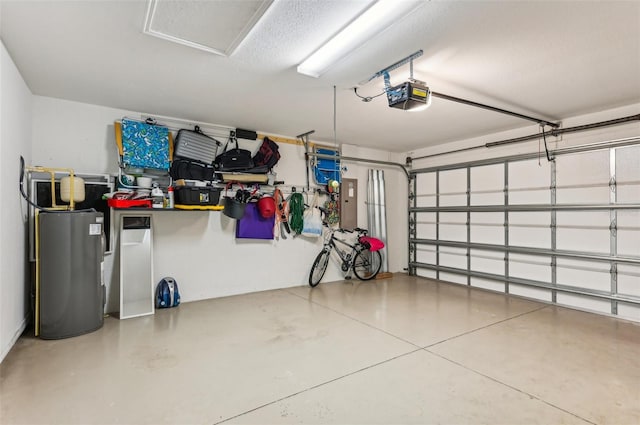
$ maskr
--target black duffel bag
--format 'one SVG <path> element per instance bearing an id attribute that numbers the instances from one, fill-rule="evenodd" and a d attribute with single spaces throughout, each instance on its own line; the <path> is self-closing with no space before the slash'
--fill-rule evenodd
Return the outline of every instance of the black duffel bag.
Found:
<path id="1" fill-rule="evenodd" d="M 220 172 L 245 171 L 251 169 L 254 165 L 251 153 L 249 150 L 239 148 L 237 139 L 232 132 L 229 142 L 225 147 L 225 151 L 216 157 L 214 164 L 217 170 Z M 228 150 L 227 149 L 235 140 L 235 148 Z"/>
<path id="2" fill-rule="evenodd" d="M 214 178 L 214 168 L 212 165 L 193 160 L 185 159 L 176 159 L 172 162 L 169 174 L 175 180 L 184 179 L 191 180 L 212 181 Z"/>

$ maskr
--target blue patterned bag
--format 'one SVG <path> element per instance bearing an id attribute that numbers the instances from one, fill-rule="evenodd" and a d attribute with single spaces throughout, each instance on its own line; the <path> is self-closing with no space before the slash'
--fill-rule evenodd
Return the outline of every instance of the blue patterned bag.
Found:
<path id="1" fill-rule="evenodd" d="M 170 151 L 169 128 L 128 119 L 122 119 L 122 129 L 123 165 L 138 168 L 168 170 L 170 166 Z"/>

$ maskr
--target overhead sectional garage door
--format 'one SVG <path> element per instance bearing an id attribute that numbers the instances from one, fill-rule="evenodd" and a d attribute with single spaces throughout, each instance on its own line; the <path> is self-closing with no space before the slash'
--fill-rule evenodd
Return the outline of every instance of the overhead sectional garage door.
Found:
<path id="1" fill-rule="evenodd" d="M 640 320 L 640 137 L 558 150 L 553 163 L 530 154 L 415 170 L 411 171 L 409 206 L 409 269 L 412 274 L 543 300 L 548 302 Z"/>

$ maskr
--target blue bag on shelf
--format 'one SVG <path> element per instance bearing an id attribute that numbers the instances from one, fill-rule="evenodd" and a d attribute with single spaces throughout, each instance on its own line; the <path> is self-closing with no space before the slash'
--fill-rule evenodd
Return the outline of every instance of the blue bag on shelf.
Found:
<path id="1" fill-rule="evenodd" d="M 170 137 L 168 128 L 150 123 L 137 121 L 128 119 L 122 119 L 122 161 L 124 166 L 128 166 L 134 168 L 144 168 L 151 169 L 168 170 L 170 166 Z"/>

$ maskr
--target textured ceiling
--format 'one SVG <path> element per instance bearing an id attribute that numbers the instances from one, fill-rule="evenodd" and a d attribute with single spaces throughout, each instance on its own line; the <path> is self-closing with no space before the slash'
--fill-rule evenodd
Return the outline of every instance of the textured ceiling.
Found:
<path id="1" fill-rule="evenodd" d="M 229 57 L 218 56 L 142 34 L 147 8 L 147 1 L 0 1 L 0 36 L 34 94 L 291 136 L 315 129 L 314 140 L 333 141 L 333 85 L 337 93 L 336 141 L 403 152 L 430 145 L 531 125 L 528 121 L 439 99 L 425 112 L 411 113 L 388 108 L 384 96 L 364 104 L 353 93 L 353 87 L 374 73 L 422 48 L 425 54 L 415 61 L 414 77 L 426 81 L 434 91 L 552 120 L 640 102 L 640 2 L 552 2 L 530 1 L 498 2 L 426 2 L 335 64 L 318 79 L 296 74 L 297 65 L 368 6 L 369 1 L 333 0 L 275 0 L 257 24 Z M 363 95 L 380 94 L 383 83 L 380 78 L 358 88 Z M 410 75 L 407 65 L 391 73 L 392 83 L 400 83 Z M 218 34 L 238 24 L 216 18 Z M 230 2 L 216 1 L 221 7 Z"/>

